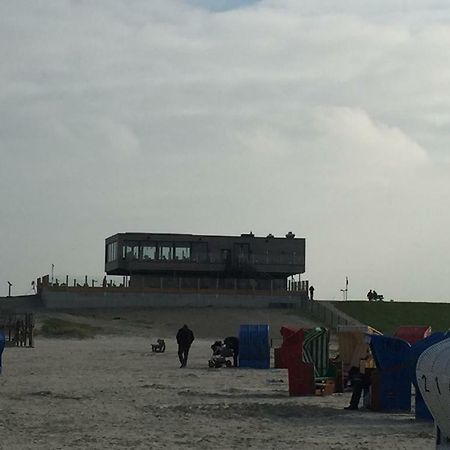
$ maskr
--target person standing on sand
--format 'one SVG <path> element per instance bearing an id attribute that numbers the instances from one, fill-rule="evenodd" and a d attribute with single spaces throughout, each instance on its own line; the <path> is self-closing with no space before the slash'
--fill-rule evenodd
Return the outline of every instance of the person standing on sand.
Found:
<path id="1" fill-rule="evenodd" d="M 6 342 L 5 336 L 3 331 L 1 329 L 0 332 L 0 375 L 2 371 L 2 355 Z"/>
<path id="2" fill-rule="evenodd" d="M 237 337 L 231 336 L 225 338 L 224 341 L 225 346 L 232 350 L 233 352 L 233 365 L 234 367 L 238 367 L 239 346 L 239 338 Z"/>
<path id="3" fill-rule="evenodd" d="M 312 286 L 309 287 L 310 296 L 310 300 L 313 301 L 314 299 L 314 287 Z"/>
<path id="4" fill-rule="evenodd" d="M 177 332 L 176 338 L 178 345 L 178 356 L 181 364 L 180 368 L 186 367 L 188 358 L 189 351 L 193 341 L 194 341 L 194 335 L 193 333 L 186 324 L 181 328 Z"/>
<path id="5" fill-rule="evenodd" d="M 348 406 L 343 409 L 350 410 L 358 410 L 361 397 L 364 391 L 364 398 L 369 394 L 369 390 L 371 383 L 371 379 L 370 375 L 364 365 L 362 368 L 352 367 L 349 372 L 349 380 L 351 381 L 352 389 L 352 394 L 349 406 Z"/>

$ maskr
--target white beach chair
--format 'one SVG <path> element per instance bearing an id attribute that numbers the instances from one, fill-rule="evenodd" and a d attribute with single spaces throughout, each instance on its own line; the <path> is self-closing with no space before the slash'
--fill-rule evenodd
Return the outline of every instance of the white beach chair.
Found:
<path id="1" fill-rule="evenodd" d="M 424 351 L 418 360 L 416 370 L 418 385 L 426 404 L 434 418 L 436 430 L 436 449 L 441 450 L 450 450 L 450 339 L 447 338 Z"/>

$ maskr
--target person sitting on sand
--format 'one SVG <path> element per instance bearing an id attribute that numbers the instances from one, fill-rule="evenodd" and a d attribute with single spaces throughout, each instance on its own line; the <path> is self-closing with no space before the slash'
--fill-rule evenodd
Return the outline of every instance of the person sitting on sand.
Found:
<path id="1" fill-rule="evenodd" d="M 189 351 L 193 341 L 194 341 L 194 335 L 193 333 L 186 324 L 181 328 L 177 332 L 176 338 L 178 345 L 178 354 L 181 365 L 180 368 L 186 367 L 188 358 Z"/>

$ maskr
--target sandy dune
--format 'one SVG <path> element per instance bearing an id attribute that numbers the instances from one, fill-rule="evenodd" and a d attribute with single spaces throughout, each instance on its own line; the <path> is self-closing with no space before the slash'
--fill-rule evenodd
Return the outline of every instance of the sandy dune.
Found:
<path id="1" fill-rule="evenodd" d="M 93 339 L 82 340 L 37 338 L 35 349 L 6 348 L 4 355 L 4 371 L 0 379 L 0 448 L 11 449 L 110 449 L 177 449 L 246 449 L 429 449 L 433 449 L 433 426 L 426 423 L 416 423 L 412 415 L 379 414 L 366 411 L 350 412 L 341 409 L 349 402 L 349 394 L 335 395 L 327 397 L 290 398 L 287 393 L 287 370 L 208 369 L 207 364 L 212 339 L 234 333 L 239 323 L 263 321 L 265 314 L 274 328 L 285 322 L 301 323 L 301 319 L 279 311 L 260 312 L 230 311 L 219 314 L 209 311 L 185 311 L 129 312 L 91 313 L 76 319 L 101 326 L 105 333 Z M 169 340 L 166 354 L 150 353 L 150 343 L 159 337 L 170 338 L 182 322 L 189 322 L 197 336 L 192 349 L 187 369 L 179 369 L 174 339 Z"/>

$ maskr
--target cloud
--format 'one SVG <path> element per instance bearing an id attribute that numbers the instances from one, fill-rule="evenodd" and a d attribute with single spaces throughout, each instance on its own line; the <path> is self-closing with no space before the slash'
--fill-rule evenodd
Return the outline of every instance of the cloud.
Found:
<path id="1" fill-rule="evenodd" d="M 317 134 L 324 143 L 334 142 L 331 151 L 343 156 L 344 164 L 367 169 L 363 172 L 397 170 L 405 171 L 409 168 L 420 167 L 427 163 L 429 159 L 427 152 L 410 137 L 397 127 L 392 127 L 382 123 L 377 123 L 372 120 L 365 111 L 359 109 L 339 107 L 323 107 L 316 110 L 316 128 Z"/>
<path id="2" fill-rule="evenodd" d="M 187 3 L 191 5 L 207 9 L 207 10 L 219 12 L 242 8 L 250 6 L 256 4 L 261 0 L 213 0 L 215 1 L 207 0 L 187 0 Z"/>
<path id="3" fill-rule="evenodd" d="M 354 296 L 364 296 L 369 287 L 396 298 L 447 299 L 445 267 L 450 267 L 445 251 L 450 215 L 444 208 L 450 191 L 448 150 L 450 70 L 448 59 L 450 9 L 444 1 L 369 1 L 271 1 L 220 3 L 192 0 L 122 1 L 52 1 L 30 4 L 21 0 L 0 7 L 0 50 L 2 54 L 0 104 L 0 197 L 4 218 L 0 224 L 1 235 L 9 237 L 1 243 L 0 283 L 11 277 L 18 289 L 27 290 L 30 280 L 54 263 L 63 273 L 102 273 L 103 239 L 114 232 L 137 230 L 234 234 L 252 230 L 259 234 L 295 232 L 308 238 L 307 276 L 314 282 L 319 298 L 334 296 L 346 274 L 350 277 Z"/>

